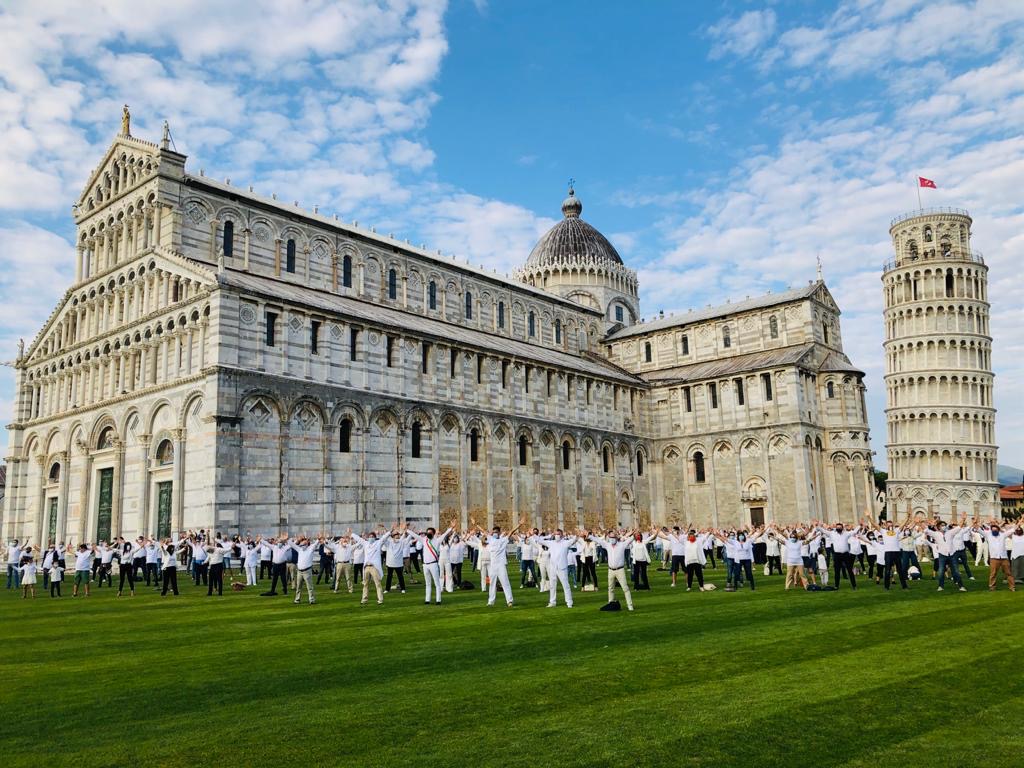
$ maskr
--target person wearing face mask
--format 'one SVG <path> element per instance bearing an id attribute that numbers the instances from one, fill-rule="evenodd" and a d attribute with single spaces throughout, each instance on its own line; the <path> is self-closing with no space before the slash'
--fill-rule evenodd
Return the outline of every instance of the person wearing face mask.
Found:
<path id="1" fill-rule="evenodd" d="M 981 525 L 980 529 L 987 540 L 988 546 L 990 567 L 989 580 L 989 590 L 995 592 L 998 574 L 1002 572 L 1006 579 L 1010 591 L 1015 591 L 1015 582 L 1014 577 L 1010 569 L 1007 551 L 1007 538 L 1002 531 L 997 520 L 991 520 L 988 525 Z"/>
<path id="2" fill-rule="evenodd" d="M 616 582 L 621 586 L 629 612 L 634 610 L 631 594 L 625 573 L 625 556 L 632 543 L 628 536 L 624 539 L 620 539 L 618 532 L 610 529 L 605 537 L 597 536 L 590 536 L 591 539 L 601 545 L 607 551 L 608 573 L 608 602 L 611 603 L 615 597 Z"/>
<path id="3" fill-rule="evenodd" d="M 670 532 L 665 526 L 658 532 L 658 537 L 666 541 L 670 547 L 671 555 L 671 586 L 675 587 L 677 583 L 677 576 L 679 571 L 685 569 L 685 559 L 684 554 L 685 550 L 686 538 L 682 534 L 679 526 L 674 526 Z"/>
<path id="4" fill-rule="evenodd" d="M 883 584 L 886 591 L 890 589 L 892 570 L 896 570 L 902 589 L 908 589 L 906 572 L 902 566 L 902 552 L 900 542 L 909 521 L 909 512 L 903 526 L 898 526 L 890 520 L 883 529 L 875 525 L 876 535 L 881 538 L 884 555 Z"/>
<path id="5" fill-rule="evenodd" d="M 819 532 L 830 540 L 835 570 L 834 586 L 838 591 L 843 574 L 845 574 L 852 589 L 856 590 L 856 580 L 853 570 L 854 557 L 851 551 L 851 541 L 859 532 L 859 527 L 849 531 L 844 524 L 840 522 L 834 525 L 830 530 L 819 526 Z"/>
<path id="6" fill-rule="evenodd" d="M 747 530 L 741 530 L 736 535 L 736 544 L 734 548 L 733 570 L 734 574 L 733 585 L 738 586 L 741 579 L 741 570 L 753 592 L 755 586 L 753 572 L 753 540 Z"/>
<path id="7" fill-rule="evenodd" d="M 650 590 L 647 571 L 650 560 L 648 549 L 649 542 L 656 538 L 656 531 L 645 535 L 635 531 L 630 551 L 633 566 L 632 570 L 633 590 Z"/>
<path id="8" fill-rule="evenodd" d="M 487 606 L 493 606 L 496 599 L 497 588 L 500 583 L 508 608 L 513 606 L 514 600 L 507 569 L 507 550 L 510 538 L 517 533 L 522 524 L 520 524 L 507 534 L 502 534 L 500 526 L 495 525 L 488 541 L 487 546 L 490 556 L 490 583 Z"/>
<path id="9" fill-rule="evenodd" d="M 804 545 L 802 534 L 795 529 L 791 530 L 784 536 L 780 536 L 778 530 L 773 527 L 768 535 L 774 536 L 780 540 L 783 548 L 783 562 L 786 567 L 786 575 L 785 590 L 789 590 L 799 580 L 804 590 L 809 586 L 804 573 L 803 559 L 800 551 Z"/>
<path id="10" fill-rule="evenodd" d="M 361 600 L 362 605 L 367 605 L 370 585 L 372 581 L 376 590 L 378 606 L 383 603 L 381 553 L 384 542 L 383 538 L 378 536 L 378 531 L 370 531 L 365 538 L 348 530 L 346 536 L 360 546 L 362 550 L 363 562 L 361 572 L 363 585 Z"/>
<path id="11" fill-rule="evenodd" d="M 404 576 L 405 562 L 411 535 L 408 530 L 403 531 L 394 526 L 391 531 L 389 537 L 385 537 L 383 548 L 386 557 L 385 562 L 387 570 L 385 592 L 391 592 L 393 577 L 396 576 L 401 594 L 406 594 L 406 585 Z"/>
<path id="12" fill-rule="evenodd" d="M 923 535 L 933 547 L 938 582 L 937 591 L 943 591 L 947 569 L 951 572 L 954 582 L 960 591 L 966 591 L 961 579 L 957 565 L 957 559 L 954 555 L 953 539 L 959 531 L 958 527 L 949 528 L 943 520 L 933 520 L 924 530 Z"/>
<path id="13" fill-rule="evenodd" d="M 699 536 L 691 529 L 686 537 L 683 549 L 684 568 L 686 572 L 687 585 L 686 590 L 691 592 L 694 576 L 698 580 L 698 591 L 705 592 L 703 569 L 706 563 L 705 542 L 708 538 L 714 538 L 711 533 Z"/>
<path id="14" fill-rule="evenodd" d="M 461 588 L 462 582 L 462 569 L 466 554 L 466 544 L 458 534 L 452 537 L 449 549 L 449 558 L 451 566 L 451 578 L 449 582 L 446 586 L 446 591 L 451 592 L 456 586 Z"/>
<path id="15" fill-rule="evenodd" d="M 424 534 L 411 533 L 422 547 L 422 570 L 425 580 L 425 604 L 429 605 L 431 601 L 431 590 L 433 585 L 436 605 L 441 605 L 441 591 L 442 583 L 440 567 L 440 546 L 446 542 L 454 529 L 455 522 L 453 519 L 452 523 L 444 533 L 437 537 L 435 527 L 428 527 Z"/>
<path id="16" fill-rule="evenodd" d="M 568 572 L 568 561 L 570 550 L 577 540 L 576 536 L 564 537 L 562 529 L 557 529 L 552 537 L 540 538 L 540 544 L 548 550 L 549 556 L 548 572 L 549 592 L 549 600 L 548 607 L 556 607 L 558 583 L 562 583 L 563 597 L 567 607 L 573 608 L 573 597 Z"/>

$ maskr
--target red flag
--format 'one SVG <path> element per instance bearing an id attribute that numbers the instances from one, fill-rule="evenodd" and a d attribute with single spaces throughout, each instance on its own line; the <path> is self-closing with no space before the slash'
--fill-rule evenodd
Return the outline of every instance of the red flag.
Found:
<path id="1" fill-rule="evenodd" d="M 929 188 L 936 189 L 936 183 L 932 180 L 918 176 L 919 183 L 919 187 L 924 188 Z"/>

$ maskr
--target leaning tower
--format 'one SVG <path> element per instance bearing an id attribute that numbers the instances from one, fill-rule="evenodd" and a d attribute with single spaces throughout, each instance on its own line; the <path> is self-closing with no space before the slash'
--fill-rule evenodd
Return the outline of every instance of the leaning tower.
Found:
<path id="1" fill-rule="evenodd" d="M 888 507 L 890 517 L 919 512 L 950 518 L 963 514 L 987 517 L 999 514 L 991 359 L 987 268 L 981 254 L 970 249 L 971 217 L 966 210 L 937 208 L 916 211 L 894 219 L 889 228 L 896 256 L 883 267 L 887 407 Z"/>

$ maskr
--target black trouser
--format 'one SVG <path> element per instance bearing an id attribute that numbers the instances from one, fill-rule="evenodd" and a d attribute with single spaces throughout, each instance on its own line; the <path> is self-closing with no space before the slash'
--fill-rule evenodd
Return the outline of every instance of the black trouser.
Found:
<path id="1" fill-rule="evenodd" d="M 593 583 L 596 588 L 598 585 L 595 561 L 593 557 L 586 557 L 583 562 L 583 575 L 582 582 L 585 586 L 589 581 Z"/>
<path id="2" fill-rule="evenodd" d="M 716 568 L 715 553 L 714 547 L 709 550 L 705 550 L 705 554 L 706 558 L 710 563 L 710 568 Z"/>
<path id="3" fill-rule="evenodd" d="M 853 570 L 853 565 L 854 559 L 852 554 L 848 552 L 845 553 L 835 552 L 833 556 L 835 564 L 835 588 L 839 589 L 842 576 L 844 572 L 849 580 L 851 587 L 856 588 L 856 579 Z"/>
<path id="4" fill-rule="evenodd" d="M 209 565 L 207 561 L 200 563 L 194 564 L 194 582 L 197 586 L 201 584 L 206 585 L 208 584 L 208 575 Z"/>
<path id="5" fill-rule="evenodd" d="M 752 560 L 748 559 L 744 559 L 734 561 L 734 572 L 735 576 L 734 583 L 738 586 L 741 580 L 741 569 L 747 580 L 751 589 L 755 589 L 754 579 L 752 567 Z"/>
<path id="6" fill-rule="evenodd" d="M 632 569 L 632 577 L 634 589 L 641 590 L 650 590 L 647 571 L 648 565 L 648 561 L 634 561 Z"/>
<path id="7" fill-rule="evenodd" d="M 453 563 L 451 564 L 452 569 L 454 586 L 461 587 L 462 581 L 462 572 L 463 562 Z"/>
<path id="8" fill-rule="evenodd" d="M 147 562 L 146 569 L 146 583 L 149 587 L 151 575 L 152 577 L 153 586 L 159 586 L 161 582 L 161 569 L 157 562 Z"/>
<path id="9" fill-rule="evenodd" d="M 767 556 L 767 563 L 769 567 L 769 575 L 771 575 L 777 571 L 781 575 L 784 573 L 781 562 L 781 557 L 778 555 Z"/>
<path id="10" fill-rule="evenodd" d="M 417 573 L 421 573 L 421 568 L 419 560 L 419 554 L 417 551 L 413 550 L 410 555 L 410 565 L 414 568 Z M 410 568 L 410 573 L 412 572 Z"/>
<path id="11" fill-rule="evenodd" d="M 132 561 L 132 576 L 135 581 L 140 581 L 145 574 L 146 568 L 146 563 L 145 558 L 137 558 Z"/>
<path id="12" fill-rule="evenodd" d="M 868 562 L 868 570 L 867 570 L 869 578 L 873 578 L 877 579 L 881 574 L 882 564 L 877 563 L 877 559 L 875 555 L 870 554 L 867 556 Z"/>
<path id="13" fill-rule="evenodd" d="M 126 566 L 120 568 L 119 586 L 118 591 L 119 595 L 123 590 L 125 582 L 126 580 L 128 582 L 130 591 L 134 594 L 135 584 L 134 566 Z"/>
<path id="14" fill-rule="evenodd" d="M 956 551 L 955 556 L 959 565 L 963 568 L 964 572 L 969 579 L 973 577 L 969 567 L 965 549 Z"/>
<path id="15" fill-rule="evenodd" d="M 685 564 L 687 580 L 687 586 L 688 588 L 692 587 L 693 579 L 695 575 L 700 587 L 704 587 L 703 571 L 703 566 L 699 563 Z"/>
<path id="16" fill-rule="evenodd" d="M 49 587 L 50 589 L 50 595 L 52 598 L 56 592 L 56 596 L 61 596 L 61 580 L 51 580 Z"/>
<path id="17" fill-rule="evenodd" d="M 892 568 L 896 569 L 902 588 L 906 589 L 907 585 L 906 574 L 902 566 L 902 561 L 901 552 L 886 551 L 884 563 L 884 586 L 886 590 L 890 589 Z"/>
<path id="18" fill-rule="evenodd" d="M 316 580 L 316 584 L 320 584 L 322 579 L 328 584 L 330 584 L 332 580 L 334 571 L 333 558 L 321 558 L 319 572 Z"/>
<path id="19" fill-rule="evenodd" d="M 106 564 L 101 564 L 98 574 L 98 580 L 97 587 L 102 587 L 104 579 L 106 579 L 107 585 L 112 587 L 112 565 L 108 563 Z"/>
<path id="20" fill-rule="evenodd" d="M 272 561 L 268 560 L 261 560 L 258 580 L 262 580 L 265 575 L 268 576 L 272 575 L 273 572 Z"/>
<path id="21" fill-rule="evenodd" d="M 525 586 L 527 583 L 527 573 L 531 574 L 531 584 L 537 584 L 537 578 L 536 565 L 534 560 L 523 560 L 521 563 L 521 586 Z"/>
<path id="22" fill-rule="evenodd" d="M 865 559 L 865 555 L 863 550 L 855 556 L 853 556 L 853 561 L 855 562 L 859 561 L 860 568 L 862 574 L 866 571 Z"/>
<path id="23" fill-rule="evenodd" d="M 280 581 L 283 593 L 287 595 L 288 584 L 287 563 L 282 562 L 273 564 L 272 573 L 272 585 L 269 594 L 276 594 L 278 581 Z"/>
<path id="24" fill-rule="evenodd" d="M 359 584 L 362 580 L 362 576 L 364 567 L 364 563 L 353 563 L 353 584 Z"/>
<path id="25" fill-rule="evenodd" d="M 164 569 L 163 570 L 163 587 L 161 595 L 166 595 L 169 588 L 172 590 L 174 595 L 179 595 L 177 580 L 177 567 L 169 567 Z"/>
<path id="26" fill-rule="evenodd" d="M 387 575 L 385 591 L 390 591 L 392 583 L 393 576 L 397 574 L 398 582 L 400 589 L 404 592 L 406 588 L 405 583 L 402 566 L 395 567 L 387 566 Z"/>
<path id="27" fill-rule="evenodd" d="M 94 580 L 97 578 L 101 563 L 102 562 L 100 558 L 94 558 L 92 565 L 92 579 Z"/>
<path id="28" fill-rule="evenodd" d="M 223 563 L 216 563 L 209 566 L 209 573 L 208 596 L 213 594 L 215 587 L 219 596 L 223 594 L 223 577 L 224 567 Z"/>

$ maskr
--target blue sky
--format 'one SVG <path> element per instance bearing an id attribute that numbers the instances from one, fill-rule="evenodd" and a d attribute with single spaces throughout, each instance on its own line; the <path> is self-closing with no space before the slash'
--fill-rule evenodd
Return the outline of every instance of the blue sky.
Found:
<path id="1" fill-rule="evenodd" d="M 1024 312 L 1016 273 L 1024 238 L 1024 6 L 1016 0 L 898 0 L 598 3 L 525 1 L 263 2 L 181 0 L 141 10 L 132 2 L 45 3 L 12 1 L 0 13 L 0 127 L 5 138 L 0 158 L 0 346 L 13 358 L 19 336 L 31 340 L 73 277 L 70 206 L 118 127 L 121 103 L 132 105 L 134 134 L 155 139 L 165 118 L 191 169 L 351 219 L 502 271 L 514 269 L 557 217 L 567 178 L 575 176 L 586 219 L 603 231 L 639 273 L 644 314 L 679 311 L 803 283 L 814 276 L 816 255 L 842 308 L 845 350 L 868 375 L 873 446 L 883 467 L 885 443 L 880 264 L 889 257 L 888 220 L 916 206 L 915 175 L 936 179 L 940 189 L 926 192 L 925 204 L 967 207 L 975 217 L 974 244 L 990 264 L 1000 463 L 1024 466 L 1024 407 L 1016 395 L 1024 357 Z M 0 409 L 10 414 L 12 376 L 0 368 Z"/>

